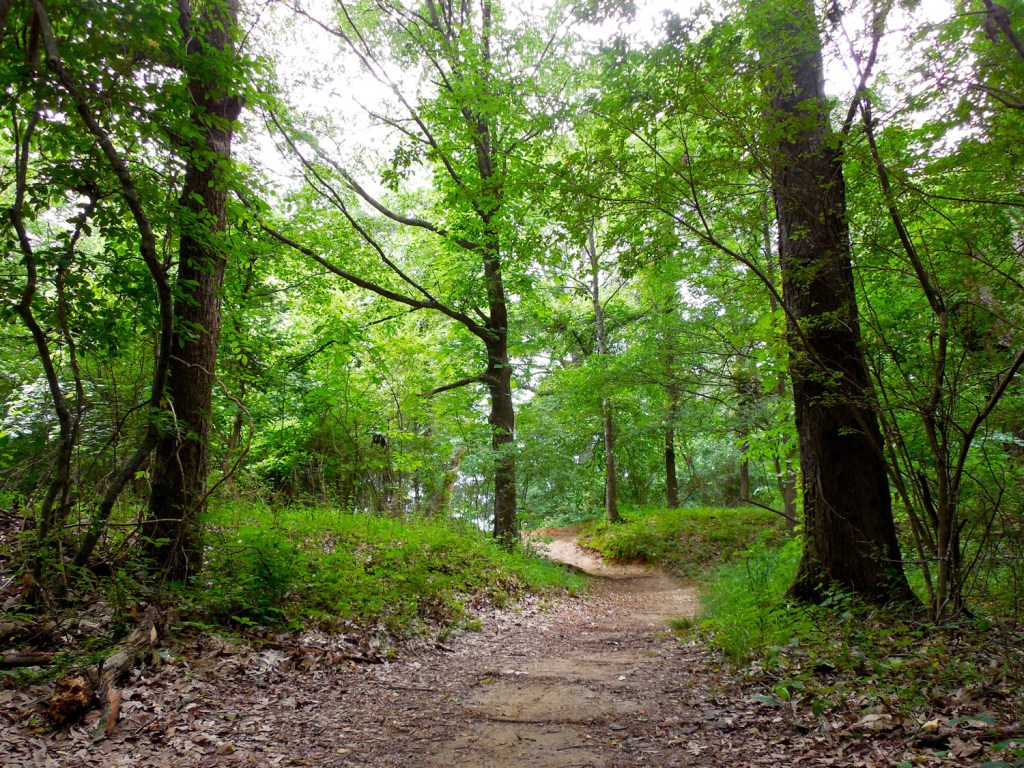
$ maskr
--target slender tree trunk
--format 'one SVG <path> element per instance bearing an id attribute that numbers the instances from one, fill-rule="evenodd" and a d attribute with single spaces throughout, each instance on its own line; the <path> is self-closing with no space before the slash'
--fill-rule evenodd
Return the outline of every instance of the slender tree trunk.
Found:
<path id="1" fill-rule="evenodd" d="M 775 452 L 774 462 L 777 486 L 783 505 L 788 533 L 794 536 L 797 523 L 797 474 L 794 464 L 796 448 L 790 436 L 786 435 L 779 450 Z M 766 219 L 763 228 L 764 253 L 768 274 L 773 284 L 776 284 L 775 256 L 773 252 L 771 230 L 770 225 Z M 785 372 L 780 372 L 774 392 L 780 403 L 785 401 L 788 396 L 786 376 Z M 775 292 L 769 292 L 769 309 L 773 315 L 779 311 L 779 306 Z"/>
<path id="2" fill-rule="evenodd" d="M 165 390 L 168 359 L 171 348 L 173 325 L 173 306 L 171 288 L 166 272 L 157 252 L 155 235 L 129 168 L 107 130 L 99 121 L 88 100 L 87 93 L 76 81 L 64 64 L 45 4 L 40 0 L 32 0 L 34 20 L 46 54 L 47 67 L 70 100 L 68 106 L 73 108 L 117 179 L 122 197 L 135 223 L 139 237 L 139 252 L 153 280 L 156 289 L 160 323 L 159 337 L 148 406 L 149 419 L 145 433 L 130 456 L 112 476 L 83 536 L 73 562 L 73 566 L 80 567 L 87 562 L 100 538 L 119 495 L 153 450 L 158 434 L 158 419 Z"/>
<path id="3" fill-rule="evenodd" d="M 606 521 L 610 523 L 622 522 L 617 501 L 617 488 L 615 450 L 615 437 L 611 399 L 605 394 L 602 398 L 602 425 L 605 471 L 605 486 L 604 501 Z M 591 270 L 590 297 L 594 314 L 597 344 L 597 352 L 605 366 L 607 357 L 607 339 L 604 312 L 600 293 L 600 269 L 594 228 L 592 224 L 587 234 L 587 249 Z M 602 389 L 606 386 L 602 381 Z"/>
<path id="4" fill-rule="evenodd" d="M 749 440 L 744 439 L 740 447 L 739 476 L 739 499 L 740 503 L 748 502 L 751 498 L 750 491 L 750 474 L 749 463 L 747 456 L 750 446 Z"/>
<path id="5" fill-rule="evenodd" d="M 606 397 L 602 399 L 603 423 L 603 433 L 605 460 L 605 512 L 606 522 L 615 523 L 622 522 L 617 502 L 617 488 L 615 450 L 614 446 L 615 440 L 613 421 L 612 406 L 610 398 Z"/>
<path id="6" fill-rule="evenodd" d="M 664 453 L 666 478 L 666 504 L 669 509 L 679 508 L 679 492 L 676 466 L 675 439 L 674 428 L 670 421 L 665 429 L 665 449 Z"/>
<path id="7" fill-rule="evenodd" d="M 511 546 L 518 540 L 518 529 L 515 474 L 516 470 L 516 458 L 514 448 L 515 415 L 511 392 L 511 368 L 508 361 L 506 333 L 500 333 L 495 341 L 488 345 L 488 368 L 483 380 L 487 383 L 491 404 L 491 409 L 488 421 L 491 429 L 494 464 L 493 534 L 504 546 Z"/>
<path id="8" fill-rule="evenodd" d="M 148 521 L 145 528 L 149 554 L 168 579 L 185 581 L 202 567 L 202 548 L 199 517 L 205 502 L 213 387 L 221 325 L 221 292 L 226 264 L 220 237 L 226 226 L 227 187 L 223 169 L 230 160 L 233 124 L 242 108 L 239 99 L 225 88 L 233 52 L 232 36 L 237 24 L 237 0 L 211 2 L 194 21 L 188 0 L 179 0 L 179 22 L 186 40 L 188 88 L 196 107 L 195 122 L 203 137 L 189 152 L 181 201 L 181 227 L 177 284 L 175 343 L 169 371 L 168 388 L 172 406 L 172 422 L 161 436 L 154 456 Z"/>
<path id="9" fill-rule="evenodd" d="M 480 179 L 480 197 L 474 206 L 484 229 L 483 267 L 488 301 L 488 310 L 483 339 L 489 360 L 483 379 L 488 388 L 492 408 L 488 419 L 491 430 L 494 467 L 493 534 L 504 547 L 513 547 L 518 541 L 519 528 L 516 493 L 515 417 L 511 386 L 512 371 L 508 354 L 508 309 L 501 268 L 501 238 L 493 222 L 500 211 L 505 191 L 499 158 L 492 140 L 492 128 L 489 115 L 479 109 L 466 109 L 467 120 L 474 129 L 474 146 Z M 492 11 L 491 0 L 481 0 L 482 78 L 485 92 L 490 96 Z"/>
<path id="10" fill-rule="evenodd" d="M 841 151 L 830 130 L 824 91 L 820 40 L 812 1 L 797 0 L 786 24 L 776 26 L 784 49 L 775 51 L 777 85 L 771 93 L 771 119 L 779 128 L 772 178 L 779 237 L 779 255 L 791 345 L 790 365 L 804 490 L 805 548 L 791 593 L 798 599 L 819 602 L 833 585 L 850 590 L 875 603 L 913 599 L 903 571 L 891 506 L 882 442 L 861 341 L 850 254 Z"/>
<path id="11" fill-rule="evenodd" d="M 239 380 L 235 402 L 235 413 L 221 464 L 222 475 L 230 493 L 235 500 L 239 501 L 241 496 L 235 476 L 236 471 L 247 451 L 242 445 L 243 431 L 247 414 L 245 400 L 247 392 L 246 381 L 246 374 L 251 365 L 251 357 L 244 362 L 240 360 L 235 362 Z M 247 306 L 255 283 L 255 270 L 257 258 L 253 255 L 247 263 L 239 299 L 241 306 Z M 233 325 L 233 331 L 237 338 L 242 338 L 244 331 L 241 322 L 236 315 Z"/>
<path id="12" fill-rule="evenodd" d="M 458 476 L 458 471 L 461 461 L 467 450 L 467 446 L 460 446 L 455 451 L 442 473 L 440 485 L 437 490 L 427 496 L 427 509 L 429 514 L 433 516 L 447 515 L 450 511 L 451 499 Z"/>
<path id="13" fill-rule="evenodd" d="M 50 481 L 39 512 L 38 533 L 41 546 L 39 554 L 51 547 L 51 537 L 66 511 L 60 501 L 66 500 L 70 482 L 70 471 L 77 427 L 61 385 L 47 335 L 35 316 L 33 306 L 38 286 L 38 274 L 34 246 L 24 223 L 24 208 L 28 179 L 28 163 L 34 131 L 41 114 L 36 108 L 29 117 L 16 148 L 15 187 L 15 201 L 7 212 L 19 242 L 26 272 L 25 284 L 19 302 L 13 307 L 32 336 L 40 362 L 43 368 L 58 426 L 57 448 Z M 38 577 L 41 573 L 41 560 L 37 559 L 33 569 Z"/>

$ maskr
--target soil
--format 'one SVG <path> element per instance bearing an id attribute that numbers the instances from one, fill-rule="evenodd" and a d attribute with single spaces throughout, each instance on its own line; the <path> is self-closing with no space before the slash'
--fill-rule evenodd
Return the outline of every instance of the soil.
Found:
<path id="1" fill-rule="evenodd" d="M 656 569 L 635 565 L 608 565 L 576 546 L 572 529 L 548 529 L 537 544 L 550 555 L 594 576 L 595 586 L 587 595 L 547 601 L 535 597 L 509 608 L 482 613 L 480 630 L 408 644 L 395 660 L 378 665 L 357 664 L 331 649 L 331 638 L 311 633 L 301 639 L 306 653 L 284 647 L 255 649 L 212 637 L 199 638 L 158 666 L 139 669 L 123 690 L 122 716 L 109 738 L 93 744 L 94 718 L 58 732 L 44 731 L 32 706 L 47 690 L 0 691 L 0 764 L 5 768 L 93 766 L 169 767 L 374 766 L 565 767 L 819 765 L 897 765 L 868 741 L 823 748 L 823 738 L 797 733 L 776 709 L 758 703 L 725 677 L 708 650 L 697 641 L 682 642 L 667 629 L 666 619 L 691 616 L 696 605 L 692 589 Z"/>

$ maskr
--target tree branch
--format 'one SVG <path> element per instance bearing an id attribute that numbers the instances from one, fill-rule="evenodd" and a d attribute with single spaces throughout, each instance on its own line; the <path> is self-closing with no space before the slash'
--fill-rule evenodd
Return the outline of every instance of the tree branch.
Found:
<path id="1" fill-rule="evenodd" d="M 784 512 L 775 508 L 757 501 L 751 498 L 743 498 L 742 502 L 765 510 L 773 513 L 781 517 L 794 524 L 798 521 Z"/>
<path id="2" fill-rule="evenodd" d="M 484 382 L 484 377 L 482 374 L 476 376 L 465 378 L 418 394 L 419 397 L 427 398 L 431 396 L 463 387 L 476 383 L 480 383 Z"/>
<path id="3" fill-rule="evenodd" d="M 308 247 L 303 245 L 279 232 L 258 217 L 255 218 L 258 226 L 273 239 L 306 256 L 330 272 L 359 287 L 388 299 L 416 309 L 428 309 L 437 311 L 463 325 L 472 333 L 483 339 L 486 335 L 486 330 L 467 315 L 451 308 L 434 299 L 426 300 L 418 300 L 392 290 L 342 269 Z"/>

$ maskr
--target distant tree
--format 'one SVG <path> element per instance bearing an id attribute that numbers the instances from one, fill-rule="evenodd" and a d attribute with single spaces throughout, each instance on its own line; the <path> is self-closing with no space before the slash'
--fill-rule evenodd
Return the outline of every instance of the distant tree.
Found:
<path id="1" fill-rule="evenodd" d="M 547 109 L 548 68 L 556 63 L 562 29 L 548 40 L 531 29 L 506 27 L 500 8 L 490 0 L 468 3 L 428 0 L 421 4 L 381 3 L 371 11 L 339 2 L 336 22 L 313 20 L 341 43 L 394 99 L 388 111 L 371 115 L 401 138 L 389 167 L 381 169 L 382 182 L 396 192 L 406 185 L 412 194 L 393 203 L 374 193 L 313 137 L 285 128 L 293 154 L 300 157 L 309 186 L 356 230 L 379 263 L 363 268 L 345 266 L 326 249 L 320 250 L 274 232 L 278 239 L 298 248 L 327 270 L 360 287 L 413 309 L 437 311 L 463 328 L 483 346 L 482 371 L 430 390 L 432 395 L 467 386 L 484 385 L 488 394 L 493 466 L 493 528 L 495 537 L 509 544 L 517 539 L 515 424 L 509 344 L 514 335 L 508 279 L 522 281 L 526 240 L 519 231 L 530 191 L 526 177 L 534 164 L 523 160 L 538 154 L 537 140 L 554 122 Z M 417 216 L 402 211 L 416 196 L 415 168 L 426 168 L 434 186 L 434 211 Z M 418 264 L 404 261 L 401 248 L 388 243 L 385 225 L 406 230 L 402 236 L 417 240 Z M 395 60 L 410 64 L 405 82 L 393 75 Z"/>

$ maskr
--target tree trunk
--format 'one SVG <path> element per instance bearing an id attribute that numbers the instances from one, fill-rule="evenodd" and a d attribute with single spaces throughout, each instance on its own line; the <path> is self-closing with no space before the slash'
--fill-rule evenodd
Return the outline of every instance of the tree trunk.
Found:
<path id="1" fill-rule="evenodd" d="M 437 516 L 450 513 L 451 499 L 458 476 L 458 471 L 462 458 L 467 451 L 467 446 L 463 445 L 456 449 L 442 474 L 440 487 L 429 495 L 427 499 L 427 505 L 428 515 Z"/>
<path id="2" fill-rule="evenodd" d="M 148 553 L 168 579 L 185 581 L 200 570 L 203 561 L 199 517 L 205 501 L 213 386 L 221 325 L 221 293 L 226 262 L 219 239 L 226 226 L 227 187 L 223 169 L 230 162 L 233 127 L 241 108 L 240 100 L 222 85 L 231 79 L 223 70 L 231 65 L 233 43 L 231 38 L 237 22 L 237 0 L 206 5 L 194 29 L 188 0 L 179 0 L 179 22 L 187 43 L 186 67 L 189 93 L 197 108 L 193 119 L 203 138 L 189 152 L 180 204 L 181 216 L 174 352 L 170 362 L 168 385 L 173 421 L 162 434 L 154 455 L 148 520 L 145 529 Z"/>
<path id="3" fill-rule="evenodd" d="M 669 509 L 679 509 L 679 496 L 674 439 L 674 429 L 670 422 L 665 429 L 665 449 L 664 453 L 666 480 L 666 504 Z"/>
<path id="4" fill-rule="evenodd" d="M 790 535 L 794 535 L 797 523 L 797 513 L 796 498 L 797 494 L 796 475 L 792 465 L 792 450 L 788 447 L 783 458 L 776 456 L 774 460 L 777 487 L 783 504 L 783 510 L 785 514 L 787 531 Z"/>
<path id="5" fill-rule="evenodd" d="M 491 410 L 488 421 L 491 429 L 494 466 L 493 534 L 503 547 L 512 548 L 518 541 L 516 462 L 514 439 L 515 417 L 511 391 L 511 369 L 508 353 L 508 311 L 501 268 L 501 238 L 494 221 L 500 211 L 505 193 L 502 162 L 492 141 L 491 115 L 475 106 L 471 109 L 463 109 L 468 121 L 474 129 L 473 140 L 480 180 L 480 198 L 474 207 L 483 227 L 485 237 L 482 252 L 488 305 L 484 341 L 488 357 L 487 369 L 483 378 L 488 387 L 491 404 Z M 492 16 L 491 0 L 481 0 L 481 17 L 482 79 L 486 96 L 493 98 L 490 85 Z"/>
<path id="6" fill-rule="evenodd" d="M 780 449 L 775 452 L 774 460 L 777 488 L 781 497 L 786 520 L 787 531 L 791 536 L 795 535 L 797 523 L 797 474 L 793 460 L 796 454 L 796 448 L 790 436 L 786 435 L 783 439 Z M 766 220 L 763 226 L 763 235 L 765 258 L 768 274 L 773 285 L 777 285 L 770 223 Z M 775 389 L 775 394 L 781 404 L 788 396 L 786 374 L 780 372 Z M 769 294 L 769 309 L 773 315 L 780 309 L 776 292 L 772 291 Z"/>
<path id="7" fill-rule="evenodd" d="M 614 433 L 612 409 L 610 398 L 606 397 L 602 399 L 603 423 L 603 433 L 605 460 L 605 515 L 607 523 L 616 523 L 621 522 L 621 516 L 618 509 L 617 498 L 616 464 L 614 449 Z"/>
<path id="8" fill-rule="evenodd" d="M 675 445 L 675 436 L 674 425 L 678 410 L 677 393 L 671 384 L 668 389 L 669 403 L 668 411 L 666 415 L 664 455 L 665 463 L 666 503 L 668 509 L 676 509 L 680 507 Z"/>
<path id="9" fill-rule="evenodd" d="M 875 603 L 913 600 L 904 574 L 891 507 L 882 442 L 861 343 L 848 236 L 841 151 L 830 129 L 824 91 L 821 49 L 812 2 L 797 0 L 793 14 L 780 29 L 783 51 L 775 50 L 777 85 L 771 93 L 771 120 L 779 127 L 772 181 L 779 235 L 779 255 L 791 348 L 790 364 L 804 491 L 805 547 L 791 595 L 804 601 L 819 601 L 836 585 Z"/>
<path id="10" fill-rule="evenodd" d="M 750 476 L 749 461 L 746 457 L 750 447 L 749 441 L 744 439 L 740 447 L 739 472 L 739 491 L 738 496 L 740 504 L 750 501 L 751 497 L 750 488 Z"/>
<path id="11" fill-rule="evenodd" d="M 604 496 L 605 518 L 608 523 L 621 523 L 621 517 L 618 509 L 617 498 L 616 466 L 614 444 L 615 440 L 611 399 L 605 394 L 602 398 L 602 425 L 605 471 L 605 491 Z M 594 313 L 597 345 L 597 353 L 601 358 L 604 369 L 607 353 L 607 342 L 604 312 L 600 294 L 600 268 L 596 245 L 596 239 L 593 224 L 587 232 L 587 249 L 591 270 L 590 296 Z M 602 380 L 602 389 L 606 386 Z"/>
<path id="12" fill-rule="evenodd" d="M 518 529 L 515 474 L 516 470 L 516 458 L 514 450 L 514 432 L 515 420 L 511 389 L 511 368 L 509 364 L 507 350 L 507 334 L 501 332 L 493 343 L 488 345 L 488 369 L 485 376 L 491 403 L 491 409 L 488 421 L 491 429 L 494 466 L 493 535 L 504 546 L 512 546 L 518 539 Z"/>

